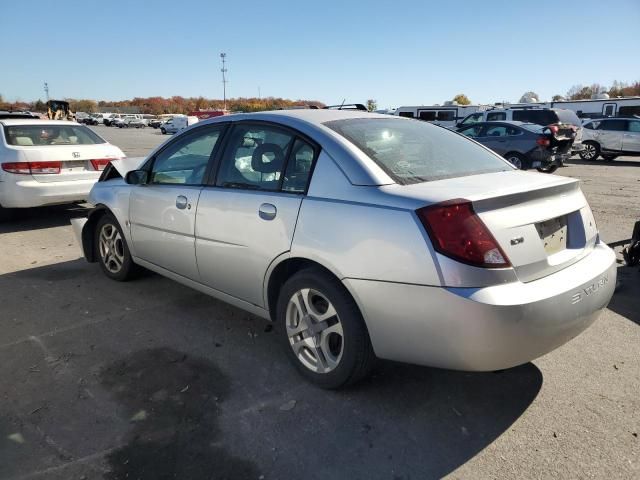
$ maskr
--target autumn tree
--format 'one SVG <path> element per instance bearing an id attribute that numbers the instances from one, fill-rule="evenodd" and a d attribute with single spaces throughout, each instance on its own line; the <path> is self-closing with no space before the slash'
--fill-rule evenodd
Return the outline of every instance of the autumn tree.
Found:
<path id="1" fill-rule="evenodd" d="M 366 102 L 366 107 L 369 112 L 372 112 L 376 110 L 377 108 L 377 101 L 374 99 L 368 99 Z"/>
<path id="2" fill-rule="evenodd" d="M 458 103 L 460 105 L 470 105 L 471 103 L 470 99 L 464 94 L 461 93 L 456 95 L 453 99 L 453 101 Z"/>
<path id="3" fill-rule="evenodd" d="M 562 95 L 558 94 L 557 94 L 552 97 L 552 101 L 555 102 L 564 100 L 564 97 Z"/>

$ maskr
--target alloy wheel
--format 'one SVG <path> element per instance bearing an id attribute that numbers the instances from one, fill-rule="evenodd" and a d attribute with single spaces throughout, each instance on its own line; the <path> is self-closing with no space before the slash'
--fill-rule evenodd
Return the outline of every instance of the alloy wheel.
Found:
<path id="1" fill-rule="evenodd" d="M 520 158 L 516 156 L 512 156 L 507 159 L 512 165 L 518 169 L 522 169 L 522 162 Z"/>
<path id="2" fill-rule="evenodd" d="M 119 230 L 112 224 L 107 223 L 101 228 L 99 238 L 99 252 L 102 262 L 109 272 L 116 274 L 122 269 L 124 262 L 124 243 Z"/>
<path id="3" fill-rule="evenodd" d="M 597 154 L 597 152 L 596 147 L 592 144 L 589 143 L 584 146 L 583 158 L 587 160 L 591 160 L 594 159 Z"/>
<path id="4" fill-rule="evenodd" d="M 344 336 L 341 322 L 336 310 L 326 296 L 314 289 L 304 288 L 294 293 L 287 304 L 286 313 L 286 330 L 290 345 L 299 361 L 307 368 L 316 373 L 327 373 L 333 370 L 339 365 L 344 349 Z"/>

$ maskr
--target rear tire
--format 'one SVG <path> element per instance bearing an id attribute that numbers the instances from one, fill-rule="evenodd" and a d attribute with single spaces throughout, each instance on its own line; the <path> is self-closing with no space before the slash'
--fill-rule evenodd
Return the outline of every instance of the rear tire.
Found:
<path id="1" fill-rule="evenodd" d="M 161 133 L 164 135 L 166 134 L 166 130 L 164 128 L 160 128 Z"/>
<path id="2" fill-rule="evenodd" d="M 511 152 L 506 154 L 504 158 L 515 167 L 521 170 L 526 170 L 530 167 L 529 162 L 525 156 L 520 154 L 516 152 Z"/>
<path id="3" fill-rule="evenodd" d="M 100 218 L 97 223 L 94 236 L 94 245 L 96 256 L 102 270 L 107 277 L 117 281 L 126 281 L 135 277 L 140 272 L 140 267 L 133 262 L 122 230 L 116 219 L 111 213 L 107 213 Z"/>
<path id="4" fill-rule="evenodd" d="M 335 389 L 355 383 L 369 375 L 375 361 L 375 357 L 366 326 L 358 307 L 352 297 L 340 282 L 329 274 L 319 268 L 311 268 L 300 271 L 287 280 L 281 289 L 278 299 L 276 321 L 280 330 L 280 337 L 289 358 L 301 374 L 308 380 L 323 388 Z"/>
<path id="5" fill-rule="evenodd" d="M 579 154 L 580 158 L 587 161 L 593 161 L 597 159 L 600 154 L 600 146 L 595 142 L 589 141 L 585 141 L 587 142 L 583 142 L 584 148 Z"/>

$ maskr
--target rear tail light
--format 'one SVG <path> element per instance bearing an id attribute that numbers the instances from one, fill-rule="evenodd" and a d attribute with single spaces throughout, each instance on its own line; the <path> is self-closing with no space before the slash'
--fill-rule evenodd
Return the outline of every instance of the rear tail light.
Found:
<path id="1" fill-rule="evenodd" d="M 536 140 L 536 144 L 540 146 L 547 147 L 551 144 L 550 139 L 544 136 L 539 136 Z"/>
<path id="2" fill-rule="evenodd" d="M 44 162 L 26 162 L 2 163 L 2 169 L 8 173 L 21 174 L 59 174 L 60 172 L 62 162 L 58 161 L 48 161 Z"/>
<path id="3" fill-rule="evenodd" d="M 416 213 L 427 231 L 435 250 L 444 255 L 460 262 L 479 267 L 490 268 L 502 268 L 510 266 L 510 262 L 486 226 L 474 211 L 470 201 L 462 199 L 457 199 L 418 209 Z"/>
<path id="4" fill-rule="evenodd" d="M 93 166 L 94 170 L 100 170 L 100 171 L 104 170 L 107 165 L 112 159 L 94 159 L 90 160 L 92 166 Z"/>

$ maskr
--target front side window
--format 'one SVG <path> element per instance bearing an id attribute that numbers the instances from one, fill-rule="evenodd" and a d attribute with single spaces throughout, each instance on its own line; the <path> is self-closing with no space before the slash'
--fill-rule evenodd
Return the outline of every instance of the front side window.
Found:
<path id="1" fill-rule="evenodd" d="M 188 135 L 178 138 L 171 144 L 156 156 L 151 170 L 150 183 L 157 184 L 198 185 L 203 184 L 205 172 L 214 148 L 218 141 L 223 127 L 217 126 L 197 130 Z"/>
<path id="2" fill-rule="evenodd" d="M 487 121 L 499 121 L 506 120 L 506 113 L 504 112 L 490 112 L 488 113 L 487 114 Z"/>
<path id="3" fill-rule="evenodd" d="M 409 184 L 477 174 L 513 170 L 510 166 L 497 155 L 456 133 L 433 125 L 429 123 L 403 119 L 365 118 L 354 118 L 326 122 L 324 125 L 346 138 L 384 170 L 399 184 Z"/>
<path id="4" fill-rule="evenodd" d="M 5 136 L 9 145 L 22 146 L 42 146 L 65 145 L 84 145 L 103 144 L 107 142 L 85 126 L 77 125 L 14 125 L 10 126 L 5 126 Z"/>
<path id="5" fill-rule="evenodd" d="M 280 188 L 281 178 L 286 159 L 294 140 L 294 135 L 271 126 L 239 125 L 234 128 L 222 159 L 216 182 L 217 186 L 233 188 L 243 188 L 274 191 Z"/>

